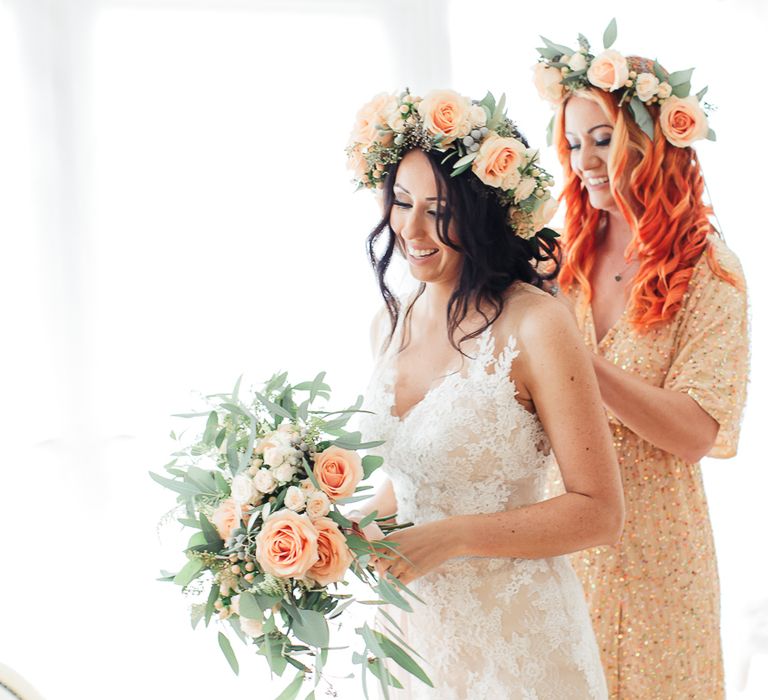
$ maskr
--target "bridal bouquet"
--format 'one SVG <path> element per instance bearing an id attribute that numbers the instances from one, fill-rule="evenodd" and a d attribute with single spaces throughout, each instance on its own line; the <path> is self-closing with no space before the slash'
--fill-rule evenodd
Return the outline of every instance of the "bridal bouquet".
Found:
<path id="1" fill-rule="evenodd" d="M 360 432 L 348 432 L 344 427 L 362 405 L 362 396 L 354 405 L 336 413 L 313 408 L 316 399 L 330 399 L 330 389 L 321 372 L 313 381 L 290 385 L 285 373 L 273 376 L 260 391 L 242 392 L 239 379 L 232 393 L 209 396 L 210 410 L 178 416 L 199 421 L 201 430 L 190 443 L 172 431 L 171 437 L 182 444 L 165 467 L 168 477 L 150 473 L 154 480 L 177 494 L 178 507 L 172 512 L 180 524 L 194 530 L 185 551 L 188 562 L 175 574 L 164 572 L 161 580 L 171 581 L 201 601 L 192 607 L 193 628 L 203 619 L 206 627 L 214 617 L 245 644 L 254 645 L 276 675 L 281 676 L 289 665 L 298 671 L 278 700 L 296 699 L 306 680 L 314 683 L 305 700 L 313 700 L 330 650 L 329 623 L 355 602 L 411 609 L 406 596 L 413 594 L 393 576 L 377 577 L 371 562 L 373 556 L 387 556 L 397 545 L 388 541 L 368 542 L 359 530 L 377 519 L 376 511 L 356 525 L 343 515 L 338 506 L 367 498 L 368 486 L 360 484 L 382 464 L 380 456 L 360 456 L 356 451 L 377 446 L 382 442 L 361 442 Z M 353 663 L 361 666 L 363 693 L 368 697 L 367 672 L 376 677 L 386 698 L 390 687 L 403 687 L 391 671 L 392 662 L 431 686 L 429 679 L 396 633 L 397 623 L 382 609 L 381 614 L 394 626 L 383 633 L 365 624 L 356 629 L 364 648 L 352 654 Z M 358 601 L 344 590 L 349 571 L 372 591 L 374 600 Z M 229 636 L 220 629 L 218 643 L 235 674 L 240 670 Z M 398 527 L 377 520 L 385 533 Z"/>

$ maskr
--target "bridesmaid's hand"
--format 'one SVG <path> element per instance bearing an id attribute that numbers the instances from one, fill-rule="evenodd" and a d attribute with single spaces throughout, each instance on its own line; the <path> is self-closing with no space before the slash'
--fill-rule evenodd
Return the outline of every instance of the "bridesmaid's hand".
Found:
<path id="1" fill-rule="evenodd" d="M 381 554 L 375 564 L 378 574 L 383 577 L 388 571 L 406 585 L 435 569 L 448 560 L 460 554 L 456 550 L 456 534 L 449 532 L 446 519 L 410 527 L 393 533 L 386 538 L 387 541 L 397 545 L 395 550 L 386 550 L 386 554 L 380 549 Z"/>

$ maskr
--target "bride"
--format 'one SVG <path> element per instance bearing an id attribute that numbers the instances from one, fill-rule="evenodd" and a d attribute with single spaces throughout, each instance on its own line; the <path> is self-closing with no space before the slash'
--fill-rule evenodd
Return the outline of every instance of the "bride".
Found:
<path id="1" fill-rule="evenodd" d="M 474 103 L 452 91 L 436 91 L 421 99 L 406 93 L 378 96 L 360 111 L 348 154 L 360 185 L 377 189 L 382 196 L 383 218 L 368 239 L 368 249 L 386 305 L 371 328 L 377 361 L 367 401 L 366 437 L 387 440 L 380 450 L 388 478 L 372 499 L 350 517 L 357 521 L 373 511 L 414 525 L 390 535 L 399 556 L 377 560 L 379 574 L 396 576 L 423 600 L 398 620 L 406 642 L 425 658 L 434 689 L 400 675 L 405 688 L 391 697 L 450 699 L 469 698 L 560 700 L 608 697 L 582 588 L 564 554 L 618 540 L 623 524 L 623 501 L 616 460 L 590 359 L 569 312 L 539 288 L 555 266 L 557 249 L 543 224 L 554 205 L 547 188 L 552 182 L 537 162 L 537 156 L 491 96 Z M 389 290 L 385 274 L 395 251 L 405 257 L 419 290 L 401 302 Z M 567 492 L 542 501 L 547 465 L 556 456 Z M 530 263 L 532 259 L 550 267 L 546 276 Z M 363 531 L 372 538 L 380 536 L 374 524 Z"/>

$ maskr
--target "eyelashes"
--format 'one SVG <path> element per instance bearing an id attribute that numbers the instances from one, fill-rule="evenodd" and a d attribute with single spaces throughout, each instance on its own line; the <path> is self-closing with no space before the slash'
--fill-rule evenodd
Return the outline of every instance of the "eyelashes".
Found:
<path id="1" fill-rule="evenodd" d="M 408 209 L 412 208 L 412 205 L 405 202 L 399 201 L 401 200 L 394 199 L 391 206 L 403 209 Z M 426 212 L 426 213 L 432 216 L 437 216 L 437 212 L 430 210 Z"/>
<path id="2" fill-rule="evenodd" d="M 595 142 L 595 146 L 600 147 L 604 147 L 609 146 L 611 142 L 611 138 L 602 139 Z M 568 151 L 578 150 L 581 148 L 581 144 L 572 144 L 568 143 Z"/>

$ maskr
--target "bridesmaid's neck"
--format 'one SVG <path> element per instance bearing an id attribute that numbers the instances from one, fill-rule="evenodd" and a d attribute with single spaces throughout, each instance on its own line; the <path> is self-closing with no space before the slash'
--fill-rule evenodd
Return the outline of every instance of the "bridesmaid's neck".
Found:
<path id="1" fill-rule="evenodd" d="M 633 237 L 632 230 L 629 224 L 618 209 L 604 210 L 600 229 L 601 235 L 600 246 L 603 250 L 604 254 L 612 252 L 621 252 L 622 255 L 631 242 Z"/>

